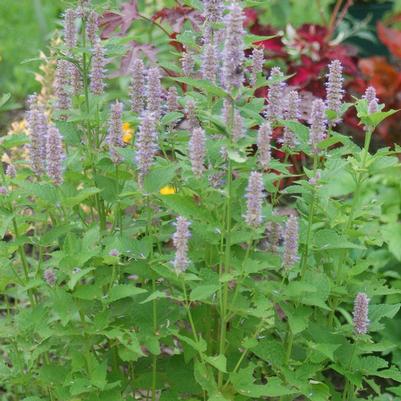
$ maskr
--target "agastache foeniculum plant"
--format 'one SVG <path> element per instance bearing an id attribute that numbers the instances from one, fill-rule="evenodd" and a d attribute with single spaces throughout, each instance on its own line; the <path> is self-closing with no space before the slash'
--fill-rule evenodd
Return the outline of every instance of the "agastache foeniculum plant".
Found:
<path id="1" fill-rule="evenodd" d="M 381 104 L 373 86 L 360 98 L 346 91 L 347 76 L 340 60 L 332 59 L 322 77 L 321 97 L 310 98 L 289 80 L 291 72 L 284 64 L 276 65 L 263 44 L 266 39 L 247 32 L 246 16 L 255 2 L 209 0 L 180 3 L 153 17 L 150 12 L 158 3 L 127 1 L 117 10 L 106 9 L 112 2 L 80 1 L 65 11 L 63 25 L 52 53 L 51 93 L 32 95 L 28 98 L 24 132 L 0 138 L 3 165 L 0 186 L 1 276 L 0 397 L 12 401 L 129 401 L 190 400 L 194 401 L 255 400 L 290 401 L 391 400 L 400 395 L 398 312 L 400 308 L 399 255 L 399 147 L 376 150 L 374 138 L 377 126 L 394 111 Z M 352 112 L 364 136 L 355 144 L 342 125 L 344 112 Z"/>

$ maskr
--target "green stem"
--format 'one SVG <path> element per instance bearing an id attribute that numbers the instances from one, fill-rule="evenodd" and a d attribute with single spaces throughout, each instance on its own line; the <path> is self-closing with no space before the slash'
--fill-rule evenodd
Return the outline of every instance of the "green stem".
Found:
<path id="1" fill-rule="evenodd" d="M 152 401 L 156 401 L 156 396 L 157 374 L 157 355 L 154 354 L 152 357 Z M 157 311 L 157 302 L 155 298 L 152 302 L 152 309 L 153 327 L 154 335 L 158 337 L 158 332 Z M 154 294 L 156 290 L 156 281 L 154 278 L 152 281 L 152 290 Z"/>

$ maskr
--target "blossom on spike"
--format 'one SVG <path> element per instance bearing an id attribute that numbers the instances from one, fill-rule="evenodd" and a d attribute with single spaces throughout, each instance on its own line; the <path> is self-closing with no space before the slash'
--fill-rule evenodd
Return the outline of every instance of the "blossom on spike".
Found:
<path id="1" fill-rule="evenodd" d="M 142 113 L 145 107 L 145 69 L 144 64 L 141 59 L 136 59 L 132 65 L 131 76 L 130 92 L 131 108 L 132 111 L 139 114 Z"/>
<path id="2" fill-rule="evenodd" d="M 205 18 L 206 21 L 210 23 L 217 23 L 221 21 L 223 13 L 224 5 L 224 1 L 222 0 L 204 0 L 203 2 L 204 6 L 204 10 L 203 14 Z"/>
<path id="3" fill-rule="evenodd" d="M 6 169 L 6 176 L 8 176 L 10 178 L 15 178 L 16 176 L 16 170 L 14 166 L 15 165 L 9 164 Z"/>
<path id="4" fill-rule="evenodd" d="M 372 101 L 376 101 L 378 104 L 378 99 L 377 97 L 375 88 L 371 86 L 369 86 L 366 90 L 364 95 L 363 98 L 366 99 L 368 106 Z"/>
<path id="5" fill-rule="evenodd" d="M 264 196 L 263 192 L 264 190 L 264 186 L 262 177 L 261 173 L 253 171 L 250 174 L 248 182 L 247 191 L 246 189 L 247 208 L 245 216 L 245 220 L 248 225 L 252 227 L 257 227 L 261 225 L 263 220 L 262 213 L 262 207 Z"/>
<path id="6" fill-rule="evenodd" d="M 149 69 L 148 76 L 147 90 L 148 104 L 148 109 L 150 112 L 155 114 L 155 117 L 159 115 L 161 111 L 161 102 L 163 90 L 161 85 L 160 74 L 159 68 L 156 67 Z"/>
<path id="7" fill-rule="evenodd" d="M 323 100 L 319 99 L 315 99 L 312 105 L 312 109 L 310 119 L 311 128 L 310 129 L 310 137 L 309 141 L 312 148 L 313 153 L 319 153 L 318 144 L 326 138 L 327 123 L 326 116 L 326 108 Z"/>
<path id="8" fill-rule="evenodd" d="M 176 250 L 175 258 L 173 262 L 174 267 L 177 273 L 178 274 L 183 272 L 187 269 L 190 262 L 188 256 L 188 241 L 191 235 L 189 230 L 190 222 L 183 217 L 179 216 L 176 221 L 176 231 L 173 236 L 173 244 Z"/>
<path id="9" fill-rule="evenodd" d="M 71 63 L 65 60 L 58 60 L 55 74 L 54 89 L 56 100 L 55 108 L 61 112 L 71 109 L 71 99 L 70 88 L 71 82 L 70 77 L 71 67 L 70 69 Z M 61 119 L 65 119 L 68 118 L 64 115 L 61 115 Z"/>
<path id="10" fill-rule="evenodd" d="M 377 100 L 373 99 L 368 105 L 368 112 L 369 114 L 373 114 L 379 111 L 379 105 L 377 101 Z"/>
<path id="11" fill-rule="evenodd" d="M 232 104 L 229 100 L 225 99 L 224 98 L 222 112 L 224 124 L 225 123 L 228 127 L 229 125 L 230 127 L 233 116 L 233 109 Z"/>
<path id="12" fill-rule="evenodd" d="M 250 82 L 253 87 L 256 83 L 257 79 L 257 74 L 261 73 L 263 72 L 264 56 L 264 49 L 262 48 L 254 48 L 252 52 L 252 65 L 251 78 Z"/>
<path id="13" fill-rule="evenodd" d="M 86 32 L 88 39 L 91 44 L 95 44 L 97 37 L 97 33 L 99 26 L 99 15 L 96 11 L 92 10 L 91 10 L 88 16 L 88 18 L 86 28 Z"/>
<path id="14" fill-rule="evenodd" d="M 141 118 L 141 124 L 138 132 L 136 138 L 136 162 L 139 170 L 138 174 L 139 182 L 142 186 L 143 179 L 149 171 L 153 163 L 153 161 L 158 149 L 157 141 L 156 122 L 154 115 L 147 110 Z"/>
<path id="15" fill-rule="evenodd" d="M 166 103 L 167 101 L 167 106 L 168 112 L 173 112 L 178 110 L 179 109 L 178 98 L 178 92 L 176 87 L 175 86 L 171 86 L 168 90 L 167 94 L 167 98 Z"/>
<path id="16" fill-rule="evenodd" d="M 257 143 L 258 151 L 258 161 L 262 169 L 268 169 L 271 159 L 271 148 L 272 128 L 270 123 L 266 120 L 260 127 L 258 131 Z"/>
<path id="17" fill-rule="evenodd" d="M 298 254 L 298 236 L 299 238 L 298 218 L 293 215 L 288 217 L 284 232 L 284 240 L 283 261 L 283 265 L 285 268 L 289 268 L 293 266 L 299 259 Z"/>
<path id="18" fill-rule="evenodd" d="M 189 126 L 191 130 L 197 127 L 199 127 L 199 123 L 197 118 L 196 115 L 196 104 L 194 100 L 190 98 L 186 102 L 186 108 L 185 108 L 187 120 L 188 120 Z"/>
<path id="19" fill-rule="evenodd" d="M 268 223 L 266 230 L 266 236 L 268 247 L 267 249 L 271 252 L 276 253 L 278 252 L 278 248 L 282 234 L 282 228 L 280 223 L 272 221 Z"/>
<path id="20" fill-rule="evenodd" d="M 192 76 L 194 71 L 195 61 L 191 52 L 187 49 L 186 50 L 182 55 L 181 59 L 181 63 L 182 69 L 185 77 L 190 77 Z"/>
<path id="21" fill-rule="evenodd" d="M 116 148 L 124 146 L 123 137 L 123 123 L 122 118 L 123 108 L 123 104 L 117 101 L 111 105 L 111 109 L 106 140 L 109 146 L 110 157 L 114 163 L 118 163 L 122 161 L 121 156 L 117 153 Z"/>
<path id="22" fill-rule="evenodd" d="M 27 125 L 30 135 L 31 142 L 29 148 L 30 160 L 32 169 L 37 176 L 44 172 L 46 160 L 46 147 L 48 127 L 48 121 L 42 106 L 37 103 L 37 96 L 32 94 L 28 99 Z"/>
<path id="23" fill-rule="evenodd" d="M 202 79 L 207 80 L 214 84 L 216 82 L 218 70 L 219 63 L 217 55 L 217 48 L 213 43 L 208 43 L 203 46 L 203 50 L 201 58 L 201 71 Z"/>
<path id="24" fill-rule="evenodd" d="M 8 193 L 8 191 L 6 187 L 2 186 L 0 186 L 0 195 L 2 196 L 6 196 Z"/>
<path id="25" fill-rule="evenodd" d="M 359 292 L 357 295 L 354 302 L 353 319 L 353 323 L 355 332 L 359 335 L 367 333 L 369 324 L 368 313 L 369 299 L 366 293 Z"/>
<path id="26" fill-rule="evenodd" d="M 318 184 L 321 179 L 321 172 L 318 170 L 315 175 L 315 176 L 310 178 L 308 182 L 312 185 L 315 186 Z"/>
<path id="27" fill-rule="evenodd" d="M 297 91 L 290 91 L 287 96 L 286 101 L 286 105 L 284 113 L 284 119 L 290 121 L 296 121 L 300 118 L 300 114 L 299 110 L 300 108 L 300 99 Z M 288 127 L 284 127 L 283 138 L 282 143 L 289 148 L 293 148 L 296 144 L 296 138 L 292 130 Z"/>
<path id="28" fill-rule="evenodd" d="M 77 39 L 76 24 L 75 25 L 77 14 L 76 16 L 76 11 L 72 9 L 68 9 L 65 11 L 64 20 L 64 38 L 65 44 L 68 50 L 70 51 L 75 48 L 77 43 Z"/>
<path id="29" fill-rule="evenodd" d="M 105 77 L 105 71 L 106 61 L 104 49 L 99 38 L 94 45 L 93 52 L 90 75 L 90 89 L 93 94 L 99 96 L 103 94 L 104 89 L 105 85 L 104 81 Z"/>
<path id="30" fill-rule="evenodd" d="M 225 27 L 226 25 L 225 38 L 222 57 L 223 61 L 222 74 L 222 81 L 223 87 L 227 90 L 240 87 L 243 81 L 244 73 L 244 30 L 243 26 L 244 18 L 244 14 L 242 9 L 238 3 L 234 2 L 228 7 L 229 12 L 226 16 Z"/>
<path id="31" fill-rule="evenodd" d="M 232 138 L 234 142 L 238 142 L 237 141 L 245 136 L 244 122 L 242 117 L 239 111 L 238 110 L 234 110 L 233 122 L 232 133 Z"/>
<path id="32" fill-rule="evenodd" d="M 56 283 L 57 279 L 56 274 L 54 270 L 50 268 L 49 268 L 45 270 L 43 276 L 48 285 L 52 286 Z"/>
<path id="33" fill-rule="evenodd" d="M 63 147 L 62 138 L 58 129 L 54 126 L 50 125 L 48 129 L 47 142 L 47 173 L 48 177 L 52 180 L 55 185 L 61 185 L 63 182 L 63 161 L 65 157 Z"/>
<path id="34" fill-rule="evenodd" d="M 279 67 L 273 67 L 270 73 L 269 80 L 270 82 L 269 86 L 269 90 L 267 98 L 268 99 L 267 112 L 267 118 L 274 120 L 278 120 L 283 118 L 283 111 L 284 107 L 283 103 L 284 95 L 284 91 L 287 84 L 283 81 L 284 75 Z"/>
<path id="35" fill-rule="evenodd" d="M 190 141 L 189 142 L 189 156 L 191 161 L 192 169 L 193 174 L 197 177 L 201 177 L 205 170 L 204 161 L 205 163 L 206 150 L 205 146 L 206 140 L 205 132 L 202 128 L 198 127 L 198 128 L 193 129 Z"/>
<path id="36" fill-rule="evenodd" d="M 111 249 L 109 252 L 109 256 L 116 257 L 118 257 L 120 254 L 119 250 L 115 248 Z"/>
<path id="37" fill-rule="evenodd" d="M 329 72 L 327 75 L 327 79 L 326 88 L 327 92 L 326 101 L 326 105 L 327 109 L 331 110 L 339 114 L 341 110 L 341 107 L 344 94 L 343 83 L 344 80 L 343 75 L 343 66 L 339 60 L 333 60 L 329 65 Z M 334 121 L 338 122 L 339 120 Z"/>

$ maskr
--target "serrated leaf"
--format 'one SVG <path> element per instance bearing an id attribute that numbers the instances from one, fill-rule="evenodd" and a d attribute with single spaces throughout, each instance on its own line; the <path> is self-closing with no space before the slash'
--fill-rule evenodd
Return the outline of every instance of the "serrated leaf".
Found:
<path id="1" fill-rule="evenodd" d="M 148 291 L 145 289 L 131 285 L 120 284 L 113 287 L 111 289 L 109 293 L 109 296 L 106 301 L 107 303 L 111 303 L 121 299 L 123 298 L 130 297 L 145 293 Z"/>
<path id="2" fill-rule="evenodd" d="M 186 84 L 193 87 L 201 90 L 208 94 L 214 95 L 219 97 L 222 98 L 230 96 L 222 89 L 212 84 L 208 81 L 204 80 L 200 80 L 189 78 L 177 77 L 173 77 L 175 78 L 169 78 L 171 79 L 178 82 Z"/>
<path id="3" fill-rule="evenodd" d="M 219 285 L 215 284 L 210 284 L 212 285 L 201 285 L 194 288 L 191 292 L 190 296 L 190 300 L 195 301 L 199 301 L 207 299 L 219 289 Z"/>

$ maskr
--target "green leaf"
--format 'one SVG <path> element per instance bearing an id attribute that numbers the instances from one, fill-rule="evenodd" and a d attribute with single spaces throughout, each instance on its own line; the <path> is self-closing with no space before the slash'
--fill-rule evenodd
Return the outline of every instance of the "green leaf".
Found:
<path id="1" fill-rule="evenodd" d="M 78 192 L 79 193 L 74 196 L 70 197 L 63 197 L 62 200 L 63 205 L 67 207 L 72 207 L 81 203 L 88 198 L 92 196 L 101 191 L 99 188 L 91 187 L 93 188 L 86 188 Z"/>
<path id="2" fill-rule="evenodd" d="M 227 372 L 227 361 L 225 356 L 223 355 L 217 355 L 219 356 L 215 356 L 211 357 L 211 356 L 206 357 L 207 362 L 217 369 L 218 370 L 225 373 Z"/>
<path id="3" fill-rule="evenodd" d="M 401 261 L 401 227 L 399 222 L 396 222 L 385 225 L 382 229 L 382 232 L 384 239 L 388 244 L 390 251 L 398 261 Z"/>
<path id="4" fill-rule="evenodd" d="M 336 231 L 328 229 L 324 229 L 317 231 L 314 235 L 314 239 L 316 248 L 320 251 L 323 251 L 339 249 L 365 249 L 363 246 L 352 243 L 346 240 L 339 234 Z"/>
<path id="5" fill-rule="evenodd" d="M 172 123 L 181 119 L 184 115 L 183 113 L 177 112 L 170 112 L 163 116 L 163 117 L 160 122 L 163 125 L 168 125 Z"/>
<path id="6" fill-rule="evenodd" d="M 134 285 L 127 285 L 122 284 L 112 287 L 109 293 L 109 296 L 106 301 L 107 303 L 111 303 L 123 298 L 135 296 L 147 292 L 145 289 L 133 286 Z"/>
<path id="7" fill-rule="evenodd" d="M 10 135 L 6 135 L 1 138 L 0 139 L 0 146 L 4 149 L 10 149 L 16 147 L 20 147 L 24 145 L 25 144 L 29 143 L 29 138 L 26 134 L 22 133 L 17 133 Z"/>
<path id="8" fill-rule="evenodd" d="M 286 387 L 278 377 L 268 377 L 268 383 L 264 385 L 258 385 L 254 384 L 255 377 L 254 379 L 253 372 L 256 365 L 250 364 L 247 368 L 239 370 L 238 372 L 230 374 L 231 382 L 238 393 L 246 397 L 250 398 L 273 397 L 278 397 L 295 393 L 296 392 Z"/>
<path id="9" fill-rule="evenodd" d="M 199 301 L 207 299 L 219 289 L 219 285 L 217 284 L 213 284 L 209 285 L 203 285 L 195 287 L 192 291 L 190 295 L 190 300 L 195 301 Z"/>
<path id="10" fill-rule="evenodd" d="M 401 303 L 397 303 L 399 304 L 374 304 L 369 306 L 369 317 L 372 322 L 379 322 L 382 318 L 386 317 L 390 319 L 391 319 L 397 314 L 401 307 Z"/>
<path id="11" fill-rule="evenodd" d="M 204 80 L 200 80 L 188 78 L 179 77 L 175 77 L 173 78 L 169 78 L 171 79 L 178 82 L 183 83 L 203 91 L 207 94 L 209 94 L 217 96 L 221 98 L 227 97 L 230 95 L 227 93 L 222 89 L 212 84 L 208 81 Z"/>
<path id="12" fill-rule="evenodd" d="M 171 183 L 175 176 L 177 167 L 173 164 L 174 165 L 164 166 L 158 167 L 153 169 L 145 176 L 144 181 L 144 190 L 148 193 L 159 193 L 160 189 L 167 185 Z"/>

